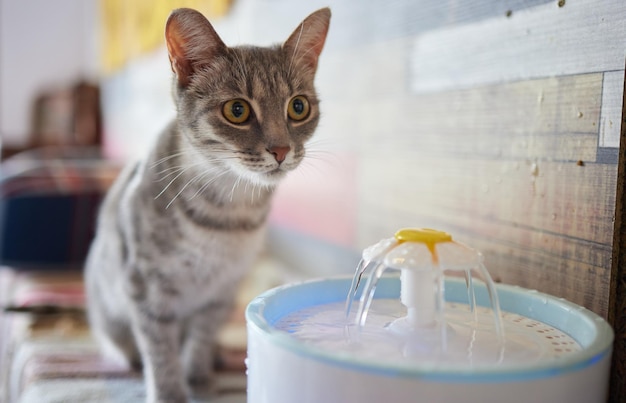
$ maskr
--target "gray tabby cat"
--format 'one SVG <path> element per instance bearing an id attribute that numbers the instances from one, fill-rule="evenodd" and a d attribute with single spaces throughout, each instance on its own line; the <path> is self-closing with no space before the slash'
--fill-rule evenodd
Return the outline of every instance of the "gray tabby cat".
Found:
<path id="1" fill-rule="evenodd" d="M 195 390 L 207 390 L 212 378 L 213 348 L 216 331 L 230 312 L 239 282 L 261 249 L 265 224 L 274 187 L 285 174 L 298 166 L 305 154 L 305 143 L 312 135 L 319 119 L 318 101 L 314 87 L 314 76 L 330 22 L 330 9 L 317 10 L 305 19 L 281 47 L 227 47 L 204 16 L 192 9 L 176 9 L 166 22 L 166 41 L 174 77 L 173 96 L 177 109 L 177 117 L 160 136 L 146 158 L 124 170 L 103 202 L 98 222 L 98 230 L 86 263 L 86 276 L 89 316 L 94 333 L 107 350 L 119 353 L 132 365 L 143 365 L 148 402 L 186 402 L 188 394 L 187 380 Z"/>

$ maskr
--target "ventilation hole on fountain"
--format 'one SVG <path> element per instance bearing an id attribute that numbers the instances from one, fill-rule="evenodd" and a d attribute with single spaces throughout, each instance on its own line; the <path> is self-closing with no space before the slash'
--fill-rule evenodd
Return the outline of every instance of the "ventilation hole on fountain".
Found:
<path id="1" fill-rule="evenodd" d="M 582 349 L 577 342 L 565 333 L 543 322 L 516 314 L 508 312 L 503 314 L 503 319 L 511 330 L 516 329 L 516 331 L 530 335 L 531 333 L 535 335 L 537 343 L 543 345 L 549 355 L 554 358 L 564 357 L 578 352 Z"/>

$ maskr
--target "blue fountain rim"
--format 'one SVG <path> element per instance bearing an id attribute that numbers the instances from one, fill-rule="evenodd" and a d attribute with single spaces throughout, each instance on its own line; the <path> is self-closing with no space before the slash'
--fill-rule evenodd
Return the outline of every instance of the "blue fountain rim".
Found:
<path id="1" fill-rule="evenodd" d="M 480 383 L 525 381 L 562 375 L 592 366 L 611 354 L 614 336 L 613 329 L 603 318 L 584 308 L 561 298 L 516 286 L 497 284 L 496 287 L 502 310 L 545 323 L 569 335 L 581 345 L 582 350 L 550 361 L 524 365 L 466 368 L 421 365 L 417 363 L 382 363 L 362 358 L 346 353 L 328 351 L 305 343 L 274 327 L 276 322 L 292 312 L 312 306 L 345 300 L 352 278 L 337 277 L 317 279 L 285 285 L 267 291 L 252 300 L 245 311 L 249 332 L 257 332 L 271 342 L 298 355 L 348 369 L 385 376 L 417 378 L 430 381 Z M 467 294 L 465 280 L 448 277 L 445 282 L 445 298 L 447 302 L 467 303 Z M 397 277 L 383 277 L 377 286 L 375 298 L 399 298 L 400 282 Z M 488 292 L 483 284 L 475 284 L 477 305 L 489 306 Z"/>

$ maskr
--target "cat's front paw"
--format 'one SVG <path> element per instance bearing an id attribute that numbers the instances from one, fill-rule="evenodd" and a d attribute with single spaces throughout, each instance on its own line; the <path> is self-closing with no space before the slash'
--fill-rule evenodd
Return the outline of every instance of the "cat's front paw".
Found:
<path id="1" fill-rule="evenodd" d="M 187 403 L 188 399 L 187 394 L 183 391 L 170 391 L 170 392 L 159 395 L 153 398 L 149 398 L 145 401 L 148 403 Z"/>
<path id="2" fill-rule="evenodd" d="M 211 398 L 217 396 L 217 388 L 213 377 L 204 377 L 200 378 L 192 378 L 188 380 L 189 386 L 191 390 L 191 394 L 194 398 L 203 400 Z"/>
<path id="3" fill-rule="evenodd" d="M 192 354 L 188 354 L 186 359 L 184 361 L 185 377 L 194 397 L 206 397 L 214 394 L 214 380 L 215 372 L 213 366 L 212 354 L 210 350 L 204 349 L 206 350 L 197 350 Z"/>
<path id="4" fill-rule="evenodd" d="M 173 384 L 169 385 L 162 385 L 156 390 L 148 390 L 146 398 L 146 403 L 186 403 L 189 401 L 188 396 L 188 392 L 185 387 L 177 384 Z"/>

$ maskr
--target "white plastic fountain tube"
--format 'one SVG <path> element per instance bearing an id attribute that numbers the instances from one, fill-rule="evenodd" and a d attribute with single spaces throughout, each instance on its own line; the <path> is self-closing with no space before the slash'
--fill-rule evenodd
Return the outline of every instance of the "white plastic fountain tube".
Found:
<path id="1" fill-rule="evenodd" d="M 432 269 L 420 270 L 410 270 L 406 269 L 401 271 L 401 286 L 400 297 L 401 301 L 407 308 L 407 321 L 414 327 L 432 327 L 436 320 L 436 293 L 432 290 L 438 286 L 438 273 Z"/>
<path id="2" fill-rule="evenodd" d="M 246 311 L 248 330 L 248 403 L 284 403 L 355 402 L 362 403 L 391 402 L 404 403 L 420 401 L 427 402 L 471 403 L 506 402 L 516 403 L 541 402 L 586 402 L 595 403 L 605 401 L 607 396 L 611 352 L 614 335 L 610 326 L 599 316 L 575 304 L 544 294 L 513 286 L 497 285 L 502 310 L 524 316 L 547 324 L 569 335 L 583 347 L 581 351 L 546 362 L 468 369 L 440 366 L 434 367 L 422 366 L 412 363 L 380 363 L 343 352 L 328 351 L 305 343 L 274 327 L 278 320 L 297 310 L 327 303 L 344 301 L 351 280 L 347 278 L 317 280 L 280 287 L 264 293 L 251 302 Z M 445 299 L 449 302 L 464 302 L 468 298 L 465 281 L 448 278 L 445 283 Z M 382 278 L 378 285 L 375 298 L 399 298 L 401 284 L 397 278 Z M 476 285 L 476 301 L 479 306 L 489 305 L 486 288 Z"/>

